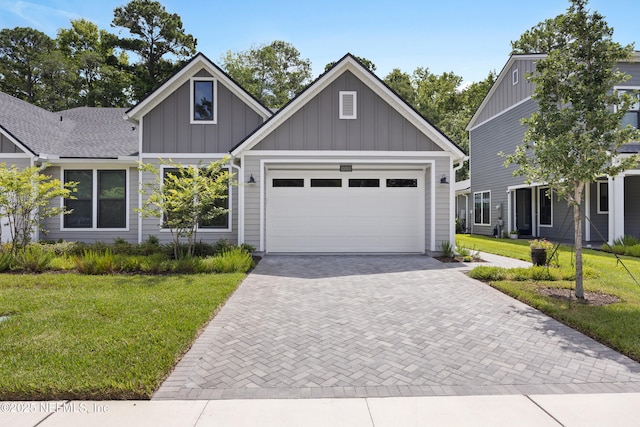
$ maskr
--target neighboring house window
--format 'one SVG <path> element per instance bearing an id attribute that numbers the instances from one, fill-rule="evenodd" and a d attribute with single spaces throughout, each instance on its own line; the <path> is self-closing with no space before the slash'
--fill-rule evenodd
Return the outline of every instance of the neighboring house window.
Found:
<path id="1" fill-rule="evenodd" d="M 622 127 L 627 127 L 625 126 L 630 125 L 635 128 L 640 128 L 640 94 L 636 93 L 632 90 L 619 90 L 618 93 L 628 93 L 634 98 L 635 102 L 631 106 L 628 111 L 623 117 L 622 122 Z"/>
<path id="2" fill-rule="evenodd" d="M 474 193 L 474 214 L 475 224 L 480 225 L 490 225 L 490 190 L 485 192 L 480 192 Z"/>
<path id="3" fill-rule="evenodd" d="M 67 210 L 72 210 L 71 214 L 63 215 L 63 227 L 71 229 L 119 229 L 126 228 L 127 209 L 126 196 L 126 189 L 127 175 L 126 170 L 64 170 L 64 182 L 77 182 L 77 192 L 73 193 L 75 200 L 69 199 L 64 199 L 64 205 Z"/>
<path id="4" fill-rule="evenodd" d="M 229 227 L 229 212 L 218 216 L 210 220 L 201 220 L 198 224 L 198 229 L 223 229 L 227 230 Z M 221 207 L 225 209 L 229 209 L 229 198 L 227 197 L 223 199 L 218 199 L 216 203 L 216 207 Z M 164 168 L 163 171 L 163 179 L 166 179 L 169 174 L 176 174 L 178 170 L 173 168 Z M 166 228 L 165 224 L 163 218 L 163 228 Z M 226 193 L 228 197 L 228 187 Z"/>
<path id="5" fill-rule="evenodd" d="M 608 213 L 609 198 L 608 193 L 609 187 L 607 181 L 597 181 L 597 214 L 603 214 Z"/>
<path id="6" fill-rule="evenodd" d="M 519 73 L 518 69 L 515 69 L 512 74 L 512 84 L 514 85 L 518 84 L 519 80 Z"/>
<path id="7" fill-rule="evenodd" d="M 340 112 L 339 117 L 341 119 L 357 119 L 357 92 L 353 91 L 339 91 L 339 108 Z"/>
<path id="8" fill-rule="evenodd" d="M 211 78 L 191 78 L 191 124 L 215 124 L 217 119 L 217 110 L 216 95 L 217 83 L 215 79 Z"/>
<path id="9" fill-rule="evenodd" d="M 539 226 L 552 226 L 552 202 L 551 191 L 547 188 L 539 188 Z"/>

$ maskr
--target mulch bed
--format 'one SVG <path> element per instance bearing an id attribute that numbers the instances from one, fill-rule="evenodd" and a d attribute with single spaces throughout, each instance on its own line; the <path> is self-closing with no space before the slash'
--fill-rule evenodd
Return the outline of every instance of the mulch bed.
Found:
<path id="1" fill-rule="evenodd" d="M 594 306 L 600 306 L 617 303 L 621 301 L 618 297 L 612 295 L 593 292 L 584 292 L 585 299 L 583 300 L 576 298 L 573 290 L 568 289 L 552 288 L 542 287 L 538 289 L 538 293 L 560 300 Z"/>

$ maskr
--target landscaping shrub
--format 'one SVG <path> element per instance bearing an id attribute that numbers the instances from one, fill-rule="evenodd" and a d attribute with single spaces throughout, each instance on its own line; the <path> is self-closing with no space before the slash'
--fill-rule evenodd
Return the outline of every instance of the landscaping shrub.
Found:
<path id="1" fill-rule="evenodd" d="M 626 246 L 633 246 L 640 245 L 640 240 L 634 236 L 630 235 L 625 235 L 625 236 L 615 239 L 613 243 L 617 246 L 617 245 Z"/>
<path id="2" fill-rule="evenodd" d="M 201 268 L 200 265 L 202 261 L 201 258 L 186 256 L 178 260 L 173 260 L 169 262 L 171 272 L 181 274 L 192 274 L 200 272 Z"/>
<path id="3" fill-rule="evenodd" d="M 115 257 L 109 249 L 107 249 L 103 252 L 91 250 L 85 251 L 82 257 L 76 257 L 76 267 L 80 273 L 92 275 L 109 274 L 113 273 L 116 269 L 117 266 Z"/>
<path id="4" fill-rule="evenodd" d="M 66 255 L 61 255 L 53 258 L 48 269 L 60 271 L 73 270 L 76 268 L 76 263 L 74 258 L 70 256 Z"/>
<path id="5" fill-rule="evenodd" d="M 505 280 L 506 276 L 506 269 L 501 267 L 480 266 L 475 268 L 469 272 L 469 276 L 475 279 L 485 281 L 490 281 Z"/>
<path id="6" fill-rule="evenodd" d="M 453 257 L 453 245 L 448 241 L 442 241 L 441 244 L 441 250 L 444 257 L 451 258 Z"/>
<path id="7" fill-rule="evenodd" d="M 144 257 L 141 262 L 140 267 L 141 272 L 149 274 L 158 274 L 165 273 L 171 270 L 169 263 L 168 257 L 163 253 L 154 253 Z"/>
<path id="8" fill-rule="evenodd" d="M 206 263 L 210 263 L 214 271 L 218 273 L 243 273 L 248 271 L 253 265 L 253 260 L 251 255 L 241 248 L 237 247 L 213 257 Z"/>
<path id="9" fill-rule="evenodd" d="M 8 270 L 12 268 L 15 261 L 13 255 L 8 251 L 3 251 L 1 252 L 0 253 L 0 272 L 3 272 Z"/>
<path id="10" fill-rule="evenodd" d="M 246 243 L 242 243 L 239 247 L 248 253 L 251 254 L 255 253 L 256 247 L 250 244 Z"/>
<path id="11" fill-rule="evenodd" d="M 32 244 L 20 250 L 19 249 L 15 257 L 15 265 L 18 269 L 22 269 L 28 272 L 35 273 L 39 273 L 44 271 L 49 268 L 50 264 L 54 257 L 54 253 L 48 251 L 40 244 Z"/>

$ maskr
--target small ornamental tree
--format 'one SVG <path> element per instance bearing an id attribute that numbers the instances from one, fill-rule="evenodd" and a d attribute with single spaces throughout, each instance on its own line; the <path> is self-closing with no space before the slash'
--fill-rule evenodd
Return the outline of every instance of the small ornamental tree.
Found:
<path id="1" fill-rule="evenodd" d="M 8 226 L 12 251 L 15 252 L 18 248 L 25 247 L 30 241 L 35 229 L 44 219 L 71 212 L 62 207 L 52 205 L 52 200 L 59 197 L 72 198 L 72 193 L 78 183 L 72 182 L 62 184 L 58 179 L 54 179 L 42 172 L 48 165 L 34 166 L 21 169 L 12 164 L 9 168 L 3 162 L 0 166 L 0 215 L 3 225 Z M 42 233 L 47 231 L 41 228 Z"/>
<path id="2" fill-rule="evenodd" d="M 637 164 L 638 157 L 623 158 L 617 154 L 624 144 L 640 137 L 637 129 L 621 127 L 621 120 L 633 101 L 630 96 L 616 93 L 613 88 L 629 78 L 616 67 L 619 62 L 629 59 L 633 51 L 633 46 L 622 46 L 612 40 L 613 29 L 609 27 L 601 14 L 586 9 L 587 0 L 572 0 L 566 13 L 541 23 L 521 36 L 519 40 L 512 43 L 515 53 L 547 53 L 546 57 L 537 61 L 535 70 L 528 78 L 535 86 L 532 97 L 540 108 L 529 118 L 521 120 L 527 129 L 523 140 L 524 144 L 517 147 L 515 153 L 506 156 L 506 165 L 517 164 L 514 175 L 526 177 L 527 183 L 538 182 L 547 183 L 552 191 L 567 202 L 573 209 L 576 267 L 576 298 L 584 298 L 582 262 L 582 236 L 583 218 L 580 211 L 586 186 L 600 176 L 615 176 Z"/>
<path id="3" fill-rule="evenodd" d="M 158 217 L 163 219 L 160 227 L 170 229 L 174 250 L 174 256 L 178 259 L 184 256 L 193 256 L 198 229 L 198 225 L 228 213 L 229 209 L 224 206 L 224 200 L 228 198 L 229 181 L 232 177 L 227 168 L 228 158 L 206 164 L 184 166 L 170 161 L 161 161 L 161 165 L 167 165 L 164 175 L 154 164 L 140 163 L 139 167 L 141 171 L 153 174 L 154 178 L 152 182 L 143 184 L 141 191 L 145 197 L 141 209 L 136 209 L 144 217 Z M 182 238 L 186 238 L 187 249 L 185 254 L 182 248 Z"/>

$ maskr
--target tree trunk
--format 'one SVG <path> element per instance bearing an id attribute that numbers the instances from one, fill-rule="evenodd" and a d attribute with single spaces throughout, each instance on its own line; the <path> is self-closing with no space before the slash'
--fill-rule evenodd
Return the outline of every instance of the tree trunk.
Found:
<path id="1" fill-rule="evenodd" d="M 575 279 L 576 283 L 575 296 L 579 299 L 584 299 L 583 278 L 582 247 L 582 229 L 581 202 L 585 183 L 580 183 L 574 190 L 573 210 L 574 224 L 575 248 L 576 270 L 576 274 Z"/>

